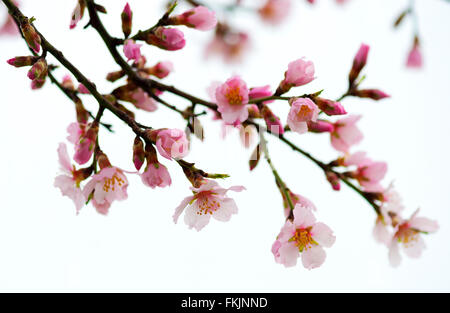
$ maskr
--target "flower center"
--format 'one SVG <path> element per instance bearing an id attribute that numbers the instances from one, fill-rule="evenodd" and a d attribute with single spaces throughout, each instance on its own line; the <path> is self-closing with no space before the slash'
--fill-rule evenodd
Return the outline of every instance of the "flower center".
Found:
<path id="1" fill-rule="evenodd" d="M 405 224 L 407 225 L 401 225 L 399 228 L 397 238 L 398 236 L 398 241 L 403 243 L 406 246 L 410 246 L 415 244 L 418 240 L 419 236 L 419 232 L 415 230 L 410 228 L 409 225 Z"/>
<path id="2" fill-rule="evenodd" d="M 110 190 L 115 191 L 116 183 L 120 188 L 125 182 L 122 178 L 118 177 L 117 173 L 115 174 L 114 174 L 112 178 L 106 178 L 103 186 L 103 190 L 106 192 L 109 192 Z"/>
<path id="3" fill-rule="evenodd" d="M 313 110 L 309 107 L 305 105 L 302 105 L 300 109 L 297 114 L 298 118 L 302 120 L 307 120 L 310 115 L 311 115 L 312 111 Z"/>
<path id="4" fill-rule="evenodd" d="M 297 229 L 294 235 L 289 241 L 291 241 L 295 243 L 299 250 L 301 252 L 308 249 L 312 247 L 312 245 L 318 245 L 318 244 L 312 237 L 311 232 L 310 234 L 311 227 L 307 227 L 309 228 L 304 229 L 306 228 Z"/>
<path id="5" fill-rule="evenodd" d="M 209 214 L 211 215 L 218 210 L 221 206 L 220 202 L 219 202 L 209 197 L 205 196 L 198 199 L 198 208 L 197 215 L 205 215 Z"/>
<path id="6" fill-rule="evenodd" d="M 240 96 L 240 91 L 238 87 L 236 87 L 228 90 L 226 94 L 226 97 L 230 105 L 241 105 L 243 99 L 241 95 Z"/>

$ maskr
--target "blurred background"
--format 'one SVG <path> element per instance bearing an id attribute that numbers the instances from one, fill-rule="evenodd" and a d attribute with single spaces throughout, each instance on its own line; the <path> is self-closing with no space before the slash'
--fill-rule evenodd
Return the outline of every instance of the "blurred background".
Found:
<path id="1" fill-rule="evenodd" d="M 419 206 L 423 216 L 438 220 L 441 227 L 436 234 L 425 236 L 427 247 L 420 259 L 413 260 L 403 256 L 401 267 L 394 269 L 388 264 L 387 248 L 373 241 L 372 228 L 376 217 L 370 206 L 349 188 L 333 193 L 320 168 L 275 140 L 269 140 L 272 160 L 290 188 L 312 200 L 318 208 L 317 219 L 330 225 L 337 237 L 336 245 L 327 250 L 327 260 L 321 268 L 309 271 L 300 265 L 287 269 L 274 262 L 271 246 L 283 223 L 282 201 L 268 167 L 264 161 L 250 174 L 247 163 L 253 149 L 243 148 L 236 130 L 221 140 L 221 123 L 212 121 L 210 116 L 202 117 L 206 137 L 204 142 L 194 139 L 187 159 L 206 171 L 231 174 L 222 186 L 245 185 L 248 191 L 232 194 L 240 210 L 227 224 L 213 221 L 200 232 L 189 230 L 182 220 L 176 226 L 172 221 L 173 210 L 190 192 L 188 182 L 175 162 L 162 162 L 170 169 L 173 184 L 170 188 L 151 190 L 143 185 L 138 177 L 129 176 L 129 200 L 113 204 L 108 217 L 97 214 L 92 206 L 84 207 L 77 217 L 73 203 L 52 186 L 59 169 L 56 150 L 59 142 L 65 141 L 67 124 L 75 121 L 73 105 L 63 94 L 48 82 L 42 90 L 31 91 L 25 69 L 13 69 L 4 60 L 29 53 L 23 41 L 13 37 L 0 37 L 0 137 L 0 291 L 212 291 L 323 292 L 337 291 L 450 291 L 450 229 L 449 157 L 450 105 L 448 94 L 450 82 L 450 4 L 440 0 L 417 0 L 418 19 L 425 64 L 421 70 L 406 69 L 405 61 L 413 39 L 413 26 L 409 19 L 395 32 L 392 26 L 394 21 L 409 2 L 405 0 L 351 0 L 342 6 L 331 0 L 319 0 L 313 7 L 304 1 L 296 1 L 287 20 L 277 27 L 262 23 L 258 16 L 244 11 L 217 13 L 251 34 L 251 48 L 246 57 L 236 64 L 225 64 L 218 58 L 205 59 L 204 50 L 214 33 L 183 28 L 187 42 L 186 49 L 170 53 L 146 45 L 142 50 L 151 64 L 165 59 L 174 62 L 175 70 L 165 81 L 206 99 L 206 89 L 213 80 L 223 81 L 235 74 L 240 74 L 249 86 L 271 85 L 274 90 L 282 78 L 289 62 L 304 56 L 315 62 L 317 79 L 307 86 L 297 89 L 300 94 L 325 89 L 323 96 L 338 98 L 347 89 L 347 76 L 354 55 L 362 42 L 371 46 L 364 87 L 382 89 L 393 97 L 379 102 L 350 98 L 343 101 L 347 112 L 364 115 L 359 125 L 366 139 L 352 151 L 364 150 L 375 160 L 388 161 L 389 169 L 384 186 L 394 180 L 407 208 L 407 217 Z M 84 18 L 75 30 L 69 31 L 70 18 L 76 0 L 21 1 L 24 14 L 36 17 L 36 27 L 105 94 L 115 87 L 105 80 L 106 73 L 118 69 L 94 29 L 82 30 L 88 19 Z M 102 120 L 114 124 L 115 135 L 101 130 L 102 147 L 114 165 L 131 171 L 133 133 L 112 115 L 107 112 Z M 134 12 L 134 31 L 156 24 L 164 9 L 164 1 L 128 0 Z M 290 139 L 325 162 L 339 156 L 331 147 L 327 135 L 290 135 Z M 137 120 L 155 127 L 185 128 L 185 122 L 174 113 L 162 107 L 155 113 L 138 112 Z M 121 36 L 120 14 L 125 4 L 123 0 L 99 1 L 109 12 L 101 18 L 112 34 Z M 285 119 L 289 108 L 281 102 L 271 107 Z M 183 108 L 190 104 L 167 93 L 165 99 Z M 95 113 L 97 105 L 90 97 L 83 97 L 84 104 Z M 5 20 L 6 8 L 0 3 L 0 21 Z M 61 67 L 54 74 L 61 79 L 67 72 Z M 210 1 L 215 7 L 227 1 Z M 264 2 L 246 0 L 250 6 Z"/>

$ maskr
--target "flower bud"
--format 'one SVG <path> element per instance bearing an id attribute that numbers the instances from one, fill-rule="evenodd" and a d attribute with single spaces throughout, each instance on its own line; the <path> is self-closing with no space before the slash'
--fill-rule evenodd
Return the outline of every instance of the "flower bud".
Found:
<path id="1" fill-rule="evenodd" d="M 322 133 L 327 132 L 332 133 L 334 130 L 334 124 L 324 120 L 317 120 L 316 122 L 310 121 L 307 123 L 308 127 L 308 130 L 311 132 L 318 133 Z"/>
<path id="2" fill-rule="evenodd" d="M 145 161 L 145 158 L 146 154 L 144 150 L 144 144 L 142 140 L 137 136 L 134 141 L 133 148 L 133 162 L 135 166 L 135 168 L 139 171 Z"/>
<path id="3" fill-rule="evenodd" d="M 45 83 L 46 81 L 45 77 L 42 79 L 36 79 L 32 81 L 31 86 L 32 90 L 34 90 L 41 89 Z"/>
<path id="4" fill-rule="evenodd" d="M 85 0 L 78 0 L 78 2 L 72 14 L 71 19 L 70 25 L 70 29 L 74 29 L 82 18 L 83 17 L 86 6 Z"/>
<path id="5" fill-rule="evenodd" d="M 329 182 L 334 190 L 336 191 L 340 191 L 341 188 L 340 181 L 339 177 L 334 172 L 328 171 L 326 173 L 326 177 Z"/>
<path id="6" fill-rule="evenodd" d="M 349 82 L 351 86 L 352 86 L 362 70 L 366 64 L 369 51 L 370 47 L 369 46 L 365 44 L 361 44 L 360 48 L 355 57 L 353 61 L 353 65 L 351 70 L 349 74 Z"/>
<path id="7" fill-rule="evenodd" d="M 62 87 L 68 90 L 74 91 L 75 89 L 75 88 L 74 84 L 70 75 L 66 75 L 63 77 L 62 84 L 61 82 Z"/>
<path id="8" fill-rule="evenodd" d="M 330 116 L 337 115 L 343 115 L 347 113 L 341 103 L 326 99 L 318 97 L 315 97 L 313 100 L 320 109 L 321 110 L 326 114 Z"/>
<path id="9" fill-rule="evenodd" d="M 108 73 L 106 79 L 111 82 L 114 82 L 125 76 L 125 72 L 122 70 L 119 71 Z"/>
<path id="10" fill-rule="evenodd" d="M 7 63 L 13 66 L 18 67 L 30 66 L 34 64 L 38 59 L 37 57 L 33 56 L 20 56 L 8 60 Z"/>
<path id="11" fill-rule="evenodd" d="M 160 62 L 158 63 L 154 66 L 150 68 L 147 68 L 145 71 L 147 74 L 152 75 L 161 79 L 162 79 L 168 76 L 173 70 L 173 66 L 172 62 L 168 61 L 164 61 L 166 62 Z"/>
<path id="12" fill-rule="evenodd" d="M 75 100 L 75 103 L 76 115 L 78 123 L 83 125 L 87 123 L 89 118 L 89 113 L 85 108 L 81 100 L 77 97 Z"/>
<path id="13" fill-rule="evenodd" d="M 101 169 L 108 168 L 112 167 L 112 166 L 106 154 L 102 151 L 98 151 L 96 158 L 97 159 L 97 163 L 100 168 Z"/>
<path id="14" fill-rule="evenodd" d="M 169 23 L 172 25 L 183 25 L 188 27 L 197 29 L 203 31 L 212 30 L 217 24 L 217 20 L 215 12 L 211 11 L 207 8 L 203 6 L 198 6 L 180 15 L 175 16 L 169 19 Z"/>
<path id="15" fill-rule="evenodd" d="M 159 27 L 153 32 L 148 34 L 146 41 L 148 44 L 153 45 L 165 50 L 173 51 L 182 49 L 186 44 L 183 33 L 177 29 L 171 28 Z"/>
<path id="16" fill-rule="evenodd" d="M 391 96 L 377 89 L 364 89 L 362 90 L 357 90 L 352 93 L 354 96 L 362 98 L 369 98 L 375 100 L 380 100 L 385 98 L 389 98 Z"/>
<path id="17" fill-rule="evenodd" d="M 28 74 L 28 78 L 32 80 L 41 79 L 45 78 L 47 75 L 47 71 L 48 69 L 46 60 L 44 58 L 40 58 L 32 67 L 29 71 Z"/>
<path id="18" fill-rule="evenodd" d="M 132 29 L 132 18 L 133 14 L 130 7 L 129 3 L 127 3 L 121 15 L 122 23 L 122 28 L 125 38 L 128 38 L 131 33 Z"/>
<path id="19" fill-rule="evenodd" d="M 285 73 L 285 78 L 280 84 L 276 92 L 276 95 L 280 95 L 289 91 L 292 87 L 296 87 L 308 84 L 310 82 L 315 79 L 314 75 L 315 69 L 313 62 L 305 60 L 306 59 L 302 58 L 292 62 L 288 64 L 288 69 Z"/>
<path id="20" fill-rule="evenodd" d="M 261 111 L 262 114 L 267 126 L 268 131 L 275 134 L 279 135 L 283 135 L 284 133 L 284 129 L 282 123 L 281 123 L 279 118 L 265 105 L 264 105 Z"/>
<path id="21" fill-rule="evenodd" d="M 39 53 L 40 49 L 41 42 L 41 38 L 39 34 L 37 33 L 35 29 L 31 24 L 28 19 L 26 19 L 21 23 L 20 27 L 25 40 L 29 46 L 34 52 Z"/>

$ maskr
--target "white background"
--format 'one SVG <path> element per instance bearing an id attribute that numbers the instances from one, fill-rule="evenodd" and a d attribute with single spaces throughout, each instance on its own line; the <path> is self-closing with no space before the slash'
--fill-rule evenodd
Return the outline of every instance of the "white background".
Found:
<path id="1" fill-rule="evenodd" d="M 288 269 L 275 263 L 270 248 L 283 223 L 281 199 L 267 165 L 263 161 L 254 172 L 249 174 L 247 161 L 251 151 L 243 148 L 235 131 L 223 142 L 220 137 L 220 124 L 203 116 L 207 138 L 204 144 L 194 139 L 191 153 L 187 159 L 206 171 L 230 173 L 231 177 L 222 185 L 245 185 L 248 191 L 233 195 L 241 211 L 227 223 L 213 221 L 201 232 L 190 230 L 182 222 L 175 226 L 171 219 L 174 209 L 182 199 L 190 194 L 188 183 L 174 162 L 165 162 L 172 175 L 172 188 L 152 190 L 142 185 L 138 177 L 130 177 L 129 200 L 114 204 L 108 217 L 101 216 L 89 205 L 77 217 L 72 202 L 53 187 L 53 179 L 58 174 L 57 145 L 66 138 L 66 126 L 75 119 L 72 103 L 49 82 L 42 91 L 31 92 L 25 69 L 14 69 L 5 63 L 6 59 L 27 53 L 24 44 L 20 39 L 0 39 L 0 132 L 1 143 L 0 166 L 0 291 L 262 291 L 285 292 L 336 291 L 450 291 L 449 171 L 448 122 L 450 112 L 448 96 L 450 63 L 449 54 L 450 4 L 437 0 L 417 1 L 422 42 L 424 47 L 425 67 L 419 71 L 407 70 L 404 65 L 412 40 L 412 26 L 409 20 L 397 31 L 392 30 L 392 22 L 407 3 L 401 0 L 353 0 L 342 8 L 330 0 L 321 0 L 315 7 L 297 0 L 288 21 L 277 28 L 268 27 L 248 13 L 239 13 L 233 23 L 249 31 L 253 39 L 252 51 L 242 64 L 228 66 L 216 59 L 203 60 L 203 47 L 213 34 L 184 29 L 188 44 L 183 51 L 165 52 L 148 46 L 143 49 L 151 64 L 161 60 L 172 60 L 177 70 L 165 81 L 206 99 L 206 87 L 214 80 L 225 80 L 233 74 L 239 74 L 252 86 L 271 84 L 275 89 L 290 61 L 305 56 L 315 62 L 317 79 L 298 93 L 325 89 L 324 96 L 334 99 L 345 91 L 351 61 L 362 41 L 372 46 L 364 86 L 380 88 L 393 95 L 391 99 L 380 102 L 350 99 L 343 102 L 348 112 L 364 114 L 359 124 L 366 137 L 357 149 L 367 150 L 373 159 L 388 161 L 389 170 L 385 185 L 394 180 L 405 201 L 408 215 L 420 206 L 423 215 L 438 220 L 441 227 L 438 233 L 426 237 L 427 249 L 418 261 L 405 258 L 398 269 L 389 267 L 386 248 L 374 242 L 372 232 L 375 214 L 367 203 L 346 187 L 339 193 L 332 191 L 318 168 L 277 141 L 270 141 L 271 158 L 292 190 L 313 200 L 319 209 L 317 217 L 331 226 L 337 237 L 336 245 L 327 250 L 327 260 L 321 268 L 309 271 L 300 266 Z M 73 32 L 68 29 L 70 15 L 76 1 L 25 1 L 24 14 L 36 17 L 39 30 L 106 94 L 114 88 L 103 79 L 107 72 L 117 69 L 93 28 L 83 31 L 87 16 Z M 131 171 L 132 132 L 110 114 L 105 114 L 104 121 L 113 123 L 117 134 L 99 133 L 103 148 L 115 165 Z M 326 162 L 339 155 L 330 147 L 328 135 L 292 135 L 288 137 Z M 162 11 L 162 1 L 129 0 L 135 14 L 135 30 L 153 25 Z M 138 113 L 138 120 L 154 127 L 184 127 L 183 119 L 162 107 L 156 113 Z M 120 13 L 125 1 L 101 1 L 110 13 L 102 19 L 115 36 L 120 36 Z M 281 102 L 271 105 L 285 120 L 287 105 Z M 183 100 L 166 94 L 166 99 L 181 107 L 189 105 Z M 85 96 L 85 104 L 95 112 L 97 104 Z M 61 78 L 66 72 L 61 68 L 56 74 Z"/>

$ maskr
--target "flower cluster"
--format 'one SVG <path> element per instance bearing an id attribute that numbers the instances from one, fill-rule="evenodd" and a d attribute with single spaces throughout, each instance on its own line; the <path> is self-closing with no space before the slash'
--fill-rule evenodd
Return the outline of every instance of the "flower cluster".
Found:
<path id="1" fill-rule="evenodd" d="M 91 26 L 99 32 L 120 69 L 108 73 L 105 78 L 110 82 L 118 82 L 124 78 L 121 84 L 109 93 L 101 94 L 95 85 L 78 70 L 35 29 L 32 23 L 8 0 L 8 4 L 33 55 L 12 58 L 6 62 L 15 67 L 29 67 L 28 76 L 34 89 L 42 86 L 48 77 L 68 96 L 75 106 L 76 120 L 67 127 L 67 141 L 73 145 L 73 156 L 69 157 L 67 146 L 64 142 L 57 147 L 61 173 L 55 179 L 54 186 L 74 202 L 77 214 L 86 204 L 91 203 L 99 214 L 107 215 L 113 202 L 127 199 L 131 175 L 138 176 L 144 185 L 153 189 L 169 187 L 173 181 L 169 169 L 157 159 L 161 157 L 181 167 L 193 194 L 185 198 L 175 210 L 173 220 L 176 224 L 182 214 L 188 227 L 201 231 L 212 218 L 226 223 L 238 210 L 236 202 L 227 195 L 229 191 L 240 192 L 246 189 L 242 186 L 222 188 L 217 181 L 229 175 L 208 173 L 183 159 L 189 155 L 190 132 L 203 139 L 203 129 L 199 118 L 208 112 L 197 113 L 196 108 L 203 106 L 213 113 L 213 119 L 222 121 L 223 125 L 238 129 L 244 146 L 249 147 L 254 142 L 258 142 L 249 162 L 250 170 L 254 170 L 263 156 L 270 168 L 283 201 L 284 224 L 272 247 L 275 261 L 288 267 L 296 265 L 299 256 L 305 269 L 321 267 L 327 257 L 324 248 L 331 248 L 336 240 L 332 230 L 326 224 L 316 221 L 317 208 L 311 200 L 290 190 L 278 172 L 270 156 L 266 134 L 270 134 L 315 163 L 321 170 L 334 191 L 340 191 L 342 181 L 356 191 L 373 207 L 377 215 L 373 232 L 375 239 L 389 247 L 389 258 L 393 266 L 400 264 L 399 245 L 409 257 L 418 257 L 425 246 L 421 235 L 437 231 L 437 223 L 414 213 L 409 219 L 402 219 L 403 204 L 393 186 L 384 187 L 383 182 L 387 172 L 387 163 L 370 159 L 364 151 L 354 152 L 354 147 L 362 141 L 363 135 L 357 125 L 362 116 L 349 114 L 342 103 L 346 97 L 366 98 L 378 101 L 390 96 L 379 89 L 364 89 L 362 85 L 370 48 L 363 43 L 354 58 L 348 77 L 348 90 L 336 100 L 323 96 L 323 91 L 302 95 L 299 90 L 317 78 L 314 63 L 304 57 L 291 61 L 275 85 L 252 86 L 238 74 L 222 82 L 213 83 L 209 89 L 211 101 L 204 100 L 172 86 L 166 85 L 161 81 L 172 73 L 174 66 L 170 61 L 152 62 L 149 66 L 143 50 L 144 43 L 168 51 L 184 49 L 186 40 L 178 25 L 204 31 L 215 29 L 215 49 L 222 49 L 234 57 L 240 53 L 246 35 L 233 32 L 228 26 L 217 22 L 216 14 L 204 6 L 197 6 L 180 14 L 173 14 L 176 4 L 171 5 L 155 26 L 133 34 L 133 12 L 127 2 L 120 17 L 124 38 L 111 37 L 101 22 L 97 12 L 106 13 L 106 9 L 91 0 L 78 0 L 70 22 L 70 28 L 74 29 L 88 10 Z M 100 147 L 103 130 L 111 131 L 112 125 L 102 122 L 103 114 L 107 109 L 132 130 L 135 136 L 129 158 L 137 171 L 128 171 L 111 163 L 107 155 Z M 309 135 L 329 135 L 331 146 L 338 152 L 338 158 L 327 163 L 319 160 L 290 141 L 285 136 Z M 137 122 L 136 115 L 139 111 L 155 113 L 159 106 L 167 107 L 185 120 L 188 132 L 180 129 L 160 128 L 156 129 Z M 285 18 L 290 0 L 268 0 L 258 12 L 267 22 L 276 23 Z M 47 54 L 52 55 L 76 77 L 78 86 L 68 74 L 60 81 L 51 73 L 57 67 L 47 63 Z M 167 92 L 189 101 L 190 106 L 182 109 L 165 101 Z M 83 106 L 83 97 L 94 98 L 100 106 L 95 116 Z M 283 103 L 289 111 L 284 117 L 278 113 Z"/>

